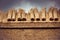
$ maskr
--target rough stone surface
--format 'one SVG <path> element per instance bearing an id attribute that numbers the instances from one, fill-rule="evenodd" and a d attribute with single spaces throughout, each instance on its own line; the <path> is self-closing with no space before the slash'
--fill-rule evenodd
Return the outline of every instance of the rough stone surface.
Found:
<path id="1" fill-rule="evenodd" d="M 60 29 L 0 29 L 0 40 L 60 40 Z"/>

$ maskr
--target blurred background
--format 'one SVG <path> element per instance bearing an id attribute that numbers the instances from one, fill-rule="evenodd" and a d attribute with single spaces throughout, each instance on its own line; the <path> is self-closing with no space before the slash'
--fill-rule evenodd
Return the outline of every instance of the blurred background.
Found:
<path id="1" fill-rule="evenodd" d="M 47 9 L 52 6 L 59 8 L 60 8 L 60 0 L 0 0 L 0 10 L 7 11 L 8 9 L 13 8 L 17 9 L 22 8 L 27 12 L 29 10 L 31 9 L 29 8 L 37 7 L 40 11 L 41 8 L 46 7 Z"/>

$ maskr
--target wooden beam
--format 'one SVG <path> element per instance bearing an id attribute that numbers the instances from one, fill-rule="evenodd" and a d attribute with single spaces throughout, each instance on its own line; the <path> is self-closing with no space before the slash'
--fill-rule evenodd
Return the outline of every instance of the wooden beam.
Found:
<path id="1" fill-rule="evenodd" d="M 54 20 L 53 15 L 53 8 L 51 7 L 48 11 L 49 16 L 48 14 L 49 18 L 49 21 L 53 21 Z"/>
<path id="2" fill-rule="evenodd" d="M 43 8 L 41 11 L 41 17 L 42 21 L 46 21 L 46 8 Z"/>
<path id="3" fill-rule="evenodd" d="M 18 11 L 17 16 L 17 21 L 22 21 L 22 15 L 23 9 L 20 8 Z"/>
<path id="4" fill-rule="evenodd" d="M 34 12 L 33 10 L 35 9 L 31 9 L 29 13 L 30 13 L 30 17 L 31 21 L 35 21 Z"/>
<path id="5" fill-rule="evenodd" d="M 12 21 L 12 14 L 13 12 L 11 8 L 9 11 L 8 9 L 7 21 Z"/>
<path id="6" fill-rule="evenodd" d="M 54 21 L 58 21 L 58 12 L 57 8 L 54 8 L 53 14 L 54 16 Z"/>
<path id="7" fill-rule="evenodd" d="M 22 11 L 22 21 L 26 21 L 26 15 L 25 11 Z"/>
<path id="8" fill-rule="evenodd" d="M 16 10 L 14 8 L 12 15 L 12 21 L 16 21 Z"/>
<path id="9" fill-rule="evenodd" d="M 34 8 L 34 11 L 35 21 L 40 21 L 39 13 L 37 8 Z"/>

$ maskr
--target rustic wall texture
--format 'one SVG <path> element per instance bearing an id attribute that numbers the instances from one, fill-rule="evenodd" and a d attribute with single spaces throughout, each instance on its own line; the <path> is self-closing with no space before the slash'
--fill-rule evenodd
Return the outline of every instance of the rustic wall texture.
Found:
<path id="1" fill-rule="evenodd" d="M 60 0 L 0 0 L 0 35 L 0 40 L 60 40 L 60 29 L 57 29 L 58 28 L 56 27 L 60 27 Z M 37 27 L 42 28 L 42 27 L 45 28 L 43 27 L 48 28 L 48 27 L 51 28 L 52 27 L 57 28 L 55 29 L 1 29 L 2 28 L 34 28 L 32 27 L 37 28 Z M 36 7 L 38 8 L 35 8 Z M 44 7 L 46 8 L 43 8 Z"/>
<path id="2" fill-rule="evenodd" d="M 0 29 L 0 40 L 60 40 L 60 30 L 59 32 L 60 29 Z"/>
<path id="3" fill-rule="evenodd" d="M 40 10 L 39 13 L 37 8 L 35 8 L 30 10 L 30 12 L 26 13 L 25 12 L 23 9 L 19 9 L 19 10 L 17 13 L 15 9 L 8 10 L 7 13 L 3 12 L 0 11 L 1 16 L 0 16 L 0 40 L 60 40 L 60 29 L 57 29 L 58 28 L 56 27 L 60 27 L 60 9 L 59 9 L 52 7 L 50 8 L 49 9 L 47 13 L 45 8 L 43 8 L 40 13 Z M 36 28 L 39 27 L 40 28 L 45 27 L 46 28 L 50 27 L 49 28 L 53 27 L 56 28 L 56 29 L 1 29 L 2 28 L 34 28 L 32 27 Z M 4 13 L 5 13 L 5 14 L 4 15 Z"/>

